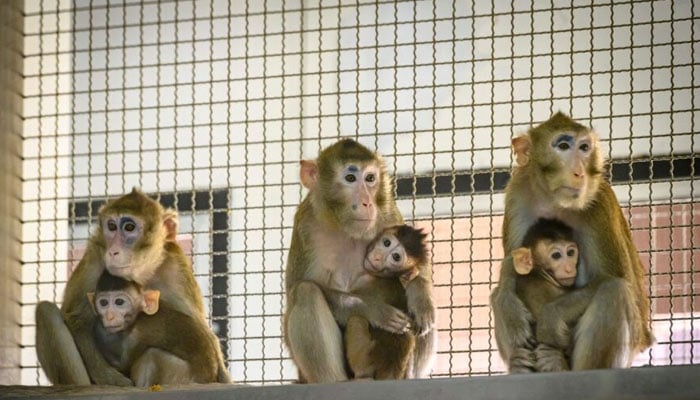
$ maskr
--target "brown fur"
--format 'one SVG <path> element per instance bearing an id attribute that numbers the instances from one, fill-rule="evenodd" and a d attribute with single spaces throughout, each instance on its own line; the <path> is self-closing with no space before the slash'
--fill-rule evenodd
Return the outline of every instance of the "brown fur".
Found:
<path id="1" fill-rule="evenodd" d="M 391 379 L 406 379 L 415 345 L 415 334 L 409 331 L 399 334 L 372 327 L 365 318 L 354 315 L 349 318 L 344 337 L 348 363 L 356 378 Z M 399 278 L 407 273 L 414 277 L 424 268 L 429 268 L 425 241 L 426 236 L 422 231 L 406 225 L 400 225 L 385 229 L 369 244 L 366 257 L 369 258 L 375 246 L 383 247 L 381 240 L 387 236 L 394 236 L 405 251 L 407 257 L 403 259 L 401 265 L 381 264 L 386 268 L 392 268 L 383 275 L 377 276 L 370 271 L 366 271 L 368 275 L 374 275 L 375 279 L 360 279 L 365 284 L 352 289 L 351 293 L 368 298 L 374 298 L 396 307 L 404 312 L 408 312 L 403 282 Z"/>
<path id="2" fill-rule="evenodd" d="M 310 191 L 297 209 L 285 276 L 287 306 L 284 315 L 284 338 L 299 372 L 301 382 L 329 382 L 346 380 L 348 376 L 343 348 L 343 338 L 339 325 L 345 325 L 351 314 L 361 315 L 374 326 L 400 332 L 409 324 L 408 316 L 394 307 L 351 295 L 347 291 L 356 277 L 362 273 L 362 263 L 367 244 L 386 227 L 404 222 L 393 198 L 390 180 L 381 158 L 353 140 L 344 139 L 323 150 L 316 160 L 301 161 L 301 181 Z M 424 298 L 429 295 L 429 277 L 420 275 L 407 290 L 408 309 L 415 314 L 420 326 L 427 327 L 426 331 L 434 332 L 429 321 L 434 321 L 434 310 L 425 306 Z M 356 186 L 352 191 L 337 178 L 341 168 L 354 164 L 361 172 L 376 171 L 376 185 Z M 367 211 L 361 206 L 356 209 L 350 206 L 351 198 L 367 192 L 376 213 L 373 220 L 363 225 L 353 221 L 354 213 Z M 430 333 L 423 337 L 433 339 Z"/>
<path id="3" fill-rule="evenodd" d="M 506 204 L 503 228 L 503 244 L 506 255 L 521 245 L 526 229 L 540 217 L 557 218 L 572 227 L 581 257 L 576 285 L 579 289 L 567 294 L 548 304 L 537 326 L 537 342 L 563 347 L 552 334 L 566 329 L 562 316 L 565 310 L 591 302 L 571 334 L 575 339 L 572 356 L 572 369 L 608 368 L 629 366 L 634 355 L 652 344 L 652 336 L 649 330 L 649 301 L 643 284 L 644 272 L 627 224 L 610 185 L 602 178 L 603 164 L 596 136 L 586 128 L 559 112 L 548 121 L 530 130 L 527 134 L 514 139 L 518 164 L 506 189 Z M 523 359 L 523 353 L 537 345 L 531 329 L 532 316 L 515 293 L 515 273 L 511 257 L 506 257 L 503 262 L 498 286 L 490 296 L 494 314 L 496 338 L 501 355 L 508 362 L 510 370 L 518 369 L 512 358 Z M 589 158 L 585 165 L 585 179 L 581 196 L 575 201 L 566 202 L 552 192 L 556 186 L 574 179 L 567 167 L 557 159 L 549 144 L 559 132 L 566 132 L 574 136 L 589 135 L 593 147 Z"/>
<path id="4" fill-rule="evenodd" d="M 526 250 L 530 254 L 532 265 L 531 271 L 524 275 L 518 268 L 518 257 L 513 253 L 513 261 L 519 274 L 516 279 L 516 293 L 533 315 L 535 326 L 541 318 L 543 307 L 572 290 L 571 287 L 563 286 L 547 270 L 553 267 L 548 265 L 551 261 L 546 254 L 538 254 L 537 246 L 540 241 L 545 240 L 569 244 L 574 242 L 572 229 L 556 220 L 541 219 L 529 229 L 523 240 L 523 248 L 519 251 Z M 536 371 L 545 372 L 562 371 L 571 369 L 567 357 L 570 352 L 571 348 L 560 349 L 547 345 L 540 344 L 535 351 L 536 354 L 534 364 L 527 364 Z M 578 320 L 588 306 L 588 302 L 579 302 L 577 306 L 566 309 L 562 318 L 568 328 L 573 326 Z M 572 343 L 568 329 L 563 332 L 555 332 L 564 336 L 557 341 Z"/>
<path id="5" fill-rule="evenodd" d="M 148 315 L 141 310 L 144 293 L 143 288 L 133 282 L 112 276 L 105 272 L 98 282 L 95 294 L 111 291 L 129 291 L 136 302 L 132 311 L 137 316 L 125 330 L 116 334 L 111 334 L 103 329 L 96 329 L 96 338 L 103 354 L 118 354 L 118 359 L 111 363 L 121 371 L 128 374 L 135 383 L 145 387 L 156 384 L 175 383 L 206 383 L 217 382 L 219 349 L 218 340 L 210 329 L 185 313 L 175 310 L 166 301 L 160 301 L 154 314 Z M 184 376 L 180 382 L 169 379 L 165 382 L 160 379 L 168 374 L 173 366 L 169 363 L 155 362 L 147 368 L 154 369 L 145 375 L 141 370 L 145 361 L 140 359 L 145 353 L 147 357 L 162 357 L 146 352 L 149 348 L 156 348 L 184 362 L 189 372 L 189 376 Z M 106 337 L 118 336 L 120 340 L 111 342 L 105 349 Z M 98 319 L 96 319 L 96 328 L 102 327 Z M 177 327 L 177 330 L 162 328 L 164 327 Z"/>
<path id="6" fill-rule="evenodd" d="M 179 246 L 173 241 L 177 225 L 176 214 L 170 210 L 165 211 L 160 204 L 134 189 L 132 192 L 104 205 L 99 214 L 100 225 L 90 239 L 85 253 L 66 285 L 61 311 L 66 325 L 72 334 L 75 343 L 53 336 L 51 332 L 62 327 L 60 321 L 46 317 L 51 315 L 52 303 L 41 302 L 37 308 L 37 351 L 40 362 L 49 379 L 55 384 L 85 384 L 84 379 L 75 382 L 71 377 L 64 379 L 66 373 L 60 372 L 72 365 L 84 363 L 91 382 L 97 384 L 128 385 L 134 384 L 108 363 L 97 349 L 92 330 L 94 316 L 86 294 L 95 290 L 98 279 L 105 270 L 105 257 L 106 245 L 102 230 L 104 218 L 110 215 L 128 214 L 139 218 L 144 224 L 144 233 L 134 247 L 138 260 L 159 260 L 154 264 L 134 264 L 125 274 L 125 279 L 132 279 L 146 288 L 160 290 L 161 299 L 171 305 L 177 311 L 189 316 L 203 329 L 207 329 L 201 293 L 193 274 L 189 261 Z M 221 381 L 230 380 L 219 349 L 217 359 Z M 177 328 L 173 334 L 180 334 Z"/>

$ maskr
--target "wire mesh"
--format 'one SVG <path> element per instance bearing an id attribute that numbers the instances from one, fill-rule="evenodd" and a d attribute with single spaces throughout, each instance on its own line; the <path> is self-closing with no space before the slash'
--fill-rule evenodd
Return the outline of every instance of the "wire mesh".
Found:
<path id="1" fill-rule="evenodd" d="M 439 325 L 439 353 L 432 377 L 494 375 L 505 370 L 496 348 L 488 297 L 495 284 L 503 253 L 500 241 L 504 191 L 511 165 L 510 138 L 560 109 L 597 130 L 610 161 L 610 177 L 646 268 L 656 345 L 636 358 L 635 365 L 693 364 L 698 362 L 696 315 L 700 220 L 697 192 L 700 143 L 696 142 L 698 45 L 698 9 L 692 1 L 435 1 L 188 1 L 47 0 L 25 3 L 24 133 L 22 251 L 22 384 L 48 384 L 36 361 L 33 310 L 39 300 L 60 301 L 70 268 L 78 262 L 100 203 L 138 187 L 181 211 L 180 242 L 191 255 L 197 280 L 204 293 L 210 322 L 222 341 L 233 380 L 246 383 L 275 384 L 296 380 L 296 371 L 282 342 L 283 276 L 295 209 L 305 194 L 298 180 L 298 163 L 344 135 L 352 137 L 383 155 L 395 179 L 398 205 L 405 218 L 429 231 Z"/>

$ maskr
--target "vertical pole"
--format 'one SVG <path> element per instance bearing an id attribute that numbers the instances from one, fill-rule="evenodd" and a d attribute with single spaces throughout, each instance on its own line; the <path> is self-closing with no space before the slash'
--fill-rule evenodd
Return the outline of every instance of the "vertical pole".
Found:
<path id="1" fill-rule="evenodd" d="M 24 4 L 22 0 L 0 1 L 0 189 L 0 256 L 0 385 L 20 385 L 20 312 L 21 204 L 22 103 L 23 35 L 23 12 Z"/>

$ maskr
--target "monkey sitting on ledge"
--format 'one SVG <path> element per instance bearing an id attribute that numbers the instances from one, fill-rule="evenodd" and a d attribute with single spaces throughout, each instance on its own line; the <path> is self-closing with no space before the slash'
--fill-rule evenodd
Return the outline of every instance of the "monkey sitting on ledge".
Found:
<path id="1" fill-rule="evenodd" d="M 604 162 L 597 135 L 589 128 L 558 112 L 547 121 L 514 138 L 512 144 L 517 164 L 506 187 L 502 238 L 505 257 L 501 266 L 499 280 L 490 297 L 494 320 L 494 331 L 499 351 L 510 372 L 532 372 L 532 360 L 542 358 L 542 354 L 533 355 L 532 343 L 548 343 L 560 348 L 571 347 L 571 370 L 629 367 L 635 355 L 652 345 L 653 337 L 649 328 L 649 301 L 644 279 L 645 273 L 628 225 L 609 182 L 605 178 Z M 545 305 L 533 332 L 533 316 L 515 291 L 517 276 L 510 253 L 521 245 L 526 232 L 540 218 L 552 218 L 560 220 L 572 228 L 579 251 L 578 271 L 573 290 Z M 570 335 L 562 336 L 556 333 L 568 329 L 565 318 L 570 309 L 585 305 L 585 311 L 572 328 Z"/>
<path id="2" fill-rule="evenodd" d="M 356 141 L 345 138 L 322 150 L 316 160 L 302 160 L 300 164 L 300 181 L 309 191 L 295 213 L 291 242 L 285 272 L 286 308 L 284 314 L 284 339 L 293 361 L 298 369 L 300 382 L 316 383 L 346 381 L 349 377 L 342 329 L 351 315 L 361 315 L 373 326 L 402 335 L 409 323 L 417 334 L 407 377 L 426 377 L 435 351 L 435 310 L 431 299 L 432 277 L 429 266 L 410 282 L 403 291 L 410 316 L 395 307 L 350 292 L 357 276 L 364 274 L 362 267 L 369 243 L 387 227 L 402 224 L 403 220 L 395 201 L 390 178 L 382 158 Z"/>
<path id="3" fill-rule="evenodd" d="M 66 283 L 61 310 L 53 302 L 43 301 L 36 306 L 36 344 L 37 356 L 46 375 L 53 384 L 88 385 L 92 383 L 102 385 L 133 385 L 132 380 L 125 376 L 106 360 L 98 349 L 93 330 L 94 312 L 86 293 L 95 291 L 97 282 L 105 271 L 146 288 L 160 290 L 160 299 L 176 310 L 189 316 L 197 330 L 209 331 L 200 289 L 195 279 L 190 262 L 176 241 L 178 217 L 174 210 L 165 209 L 156 201 L 135 189 L 130 193 L 110 201 L 100 208 L 97 229 L 91 234 L 84 256 Z M 183 363 L 168 350 L 152 348 L 140 360 L 152 359 L 147 365 L 157 365 L 159 369 L 167 370 L 172 360 L 174 369 Z M 215 352 L 207 363 L 218 364 L 217 382 L 231 382 L 218 342 Z M 203 342 L 200 347 L 190 342 L 197 352 L 208 353 L 211 343 Z M 148 330 L 155 335 L 165 327 L 175 325 L 161 325 Z M 149 370 L 145 367 L 140 373 L 148 375 Z"/>
<path id="4" fill-rule="evenodd" d="M 578 247 L 573 237 L 572 229 L 558 220 L 541 218 L 528 230 L 524 237 L 522 247 L 515 249 L 511 253 L 515 270 L 519 275 L 516 279 L 516 293 L 533 315 L 535 326 L 542 315 L 543 306 L 571 291 L 576 278 L 578 258 Z M 565 353 L 570 353 L 570 349 L 560 349 L 545 343 L 539 343 L 535 352 L 536 355 L 548 355 L 534 361 L 534 370 L 542 372 L 564 371 L 570 369 Z M 568 328 L 574 325 L 589 305 L 585 302 L 581 302 L 568 309 L 562 317 Z M 570 342 L 569 328 L 555 334 L 563 336 L 562 342 Z"/>
<path id="5" fill-rule="evenodd" d="M 427 267 L 428 260 L 425 239 L 427 235 L 420 230 L 407 225 L 398 225 L 387 228 L 370 243 L 363 263 L 364 274 L 359 276 L 350 293 L 362 295 L 388 304 L 408 313 L 406 304 L 405 287 Z M 382 379 L 406 379 L 409 365 L 415 346 L 415 334 L 409 330 L 410 326 L 406 326 L 404 333 L 394 333 L 371 326 L 367 319 L 358 315 L 351 315 L 348 319 L 344 335 L 346 348 L 346 357 L 355 379 L 361 378 Z"/>
<path id="6" fill-rule="evenodd" d="M 188 314 L 178 311 L 165 302 L 159 302 L 160 290 L 146 289 L 132 281 L 114 276 L 105 271 L 97 282 L 96 292 L 87 292 L 88 299 L 98 317 L 95 322 L 94 329 L 95 338 L 98 348 L 109 363 L 121 372 L 130 377 L 137 386 L 147 387 L 156 384 L 208 383 L 217 382 L 218 364 L 218 340 L 212 332 Z"/>

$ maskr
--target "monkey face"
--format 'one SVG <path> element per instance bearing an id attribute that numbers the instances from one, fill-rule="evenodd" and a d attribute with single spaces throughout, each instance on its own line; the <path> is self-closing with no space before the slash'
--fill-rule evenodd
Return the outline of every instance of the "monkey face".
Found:
<path id="1" fill-rule="evenodd" d="M 545 268 L 545 269 L 561 286 L 569 287 L 574 284 L 577 272 L 578 252 L 578 248 L 576 244 L 572 242 L 561 240 L 554 241 L 544 240 L 537 245 L 537 250 L 539 261 Z"/>
<path id="2" fill-rule="evenodd" d="M 383 234 L 369 246 L 364 262 L 364 267 L 367 272 L 374 276 L 385 278 L 397 277 L 411 267 L 410 260 L 404 247 L 394 234 Z"/>
<path id="3" fill-rule="evenodd" d="M 559 171 L 550 182 L 550 188 L 555 197 L 555 201 L 563 208 L 582 208 L 585 204 L 586 195 L 588 188 L 588 182 L 591 178 L 588 172 L 588 165 L 594 149 L 595 142 L 590 132 L 581 132 L 577 133 L 562 133 L 553 137 L 550 143 L 550 148 L 558 160 Z"/>
<path id="4" fill-rule="evenodd" d="M 106 250 L 104 255 L 104 259 L 107 270 L 114 276 L 128 277 L 131 272 L 133 261 L 134 251 L 136 247 L 143 235 L 144 229 L 144 225 L 140 218 L 129 215 L 110 215 L 104 218 L 102 229 L 106 244 Z"/>
<path id="5" fill-rule="evenodd" d="M 335 188 L 331 194 L 336 198 L 336 206 L 340 208 L 339 212 L 341 226 L 353 237 L 361 238 L 373 233 L 373 229 L 377 219 L 377 205 L 375 201 L 381 176 L 381 171 L 375 163 L 357 163 L 351 162 L 340 167 L 336 176 Z"/>
<path id="6" fill-rule="evenodd" d="M 134 317 L 138 312 L 138 304 L 127 291 L 105 291 L 103 292 L 98 292 L 95 297 L 95 309 L 101 319 L 103 325 L 107 331 L 113 333 L 122 331 L 126 329 L 133 323 Z"/>

